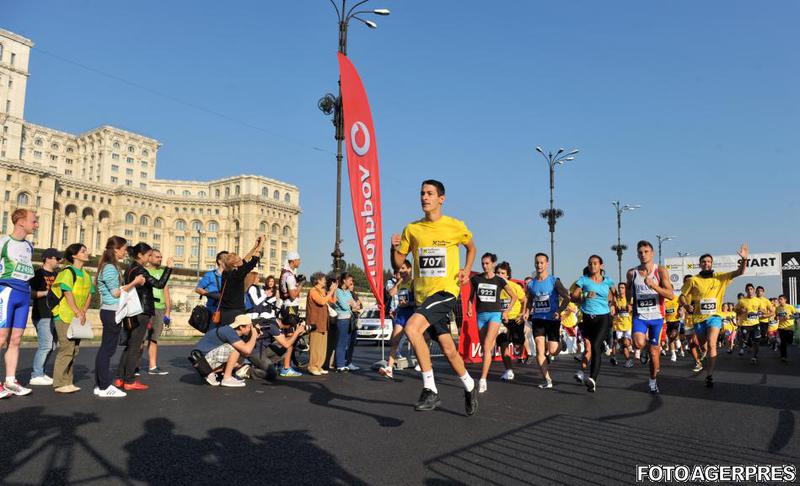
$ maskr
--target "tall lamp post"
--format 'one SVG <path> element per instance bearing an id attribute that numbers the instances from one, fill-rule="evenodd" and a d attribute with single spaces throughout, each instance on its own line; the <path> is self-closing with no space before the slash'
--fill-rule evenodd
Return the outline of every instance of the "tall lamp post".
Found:
<path id="1" fill-rule="evenodd" d="M 199 228 L 197 231 L 198 239 L 198 257 L 197 276 L 199 279 L 202 263 L 202 243 L 201 245 L 202 239 L 202 232 Z"/>
<path id="2" fill-rule="evenodd" d="M 576 154 L 580 151 L 576 149 L 564 154 L 565 149 L 561 148 L 554 154 L 551 151 L 545 154 L 541 147 L 537 146 L 535 150 L 543 156 L 547 162 L 549 170 L 550 194 L 550 202 L 549 209 L 541 210 L 540 216 L 547 221 L 550 235 L 550 262 L 551 272 L 555 274 L 554 236 L 557 219 L 563 216 L 563 210 L 554 208 L 554 173 L 556 165 L 562 165 L 566 162 L 574 160 Z"/>
<path id="3" fill-rule="evenodd" d="M 326 115 L 333 115 L 332 120 L 335 130 L 335 138 L 337 142 L 337 152 L 336 156 L 337 164 L 336 209 L 336 227 L 334 248 L 331 254 L 333 258 L 332 269 L 336 274 L 344 271 L 343 253 L 340 248 L 341 238 L 341 190 L 342 168 L 342 146 L 344 138 L 344 128 L 341 98 L 341 77 L 339 83 L 339 93 L 337 97 L 330 93 L 325 94 L 318 102 L 318 108 Z M 377 15 L 386 16 L 390 14 L 389 9 L 355 10 L 370 0 L 360 0 L 347 10 L 347 0 L 341 0 L 340 6 L 333 0 L 329 0 L 335 9 L 337 14 L 339 30 L 338 43 L 338 52 L 347 56 L 347 32 L 350 21 L 354 19 L 363 23 L 372 29 L 377 28 L 377 24 L 370 20 L 363 19 L 360 15 Z"/>
<path id="4" fill-rule="evenodd" d="M 612 246 L 611 249 L 616 252 L 618 261 L 618 282 L 622 282 L 622 257 L 623 253 L 627 248 L 627 246 L 621 243 L 621 216 L 624 211 L 631 211 L 642 207 L 639 205 L 629 205 L 627 204 L 623 205 L 618 201 L 612 201 L 612 205 L 615 209 L 617 218 L 617 227 L 618 239 L 617 244 Z"/>
<path id="5" fill-rule="evenodd" d="M 683 278 L 686 274 L 686 270 L 685 257 L 693 255 L 689 252 L 682 252 L 678 251 L 677 254 L 681 259 L 681 278 Z"/>
<path id="6" fill-rule="evenodd" d="M 658 264 L 661 265 L 663 264 L 662 259 L 662 243 L 666 241 L 672 240 L 676 238 L 675 236 L 671 236 L 655 235 L 657 236 L 658 248 Z"/>

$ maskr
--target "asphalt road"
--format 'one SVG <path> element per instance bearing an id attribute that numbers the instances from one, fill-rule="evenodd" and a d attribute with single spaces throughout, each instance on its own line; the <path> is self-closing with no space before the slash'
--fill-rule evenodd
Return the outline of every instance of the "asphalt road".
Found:
<path id="1" fill-rule="evenodd" d="M 538 390 L 539 369 L 521 367 L 513 384 L 499 382 L 502 364 L 496 364 L 476 416 L 464 416 L 462 386 L 441 358 L 436 364 L 437 381 L 444 404 L 435 412 L 413 411 L 422 383 L 413 369 L 396 373 L 397 380 L 390 383 L 367 369 L 355 373 L 253 383 L 240 390 L 205 386 L 187 362 L 188 346 L 163 346 L 161 365 L 170 375 L 142 379 L 153 387 L 121 399 L 98 399 L 92 395 L 95 348 L 83 348 L 76 364 L 76 384 L 84 389 L 75 395 L 57 395 L 48 387 L 37 387 L 32 395 L 0 401 L 0 485 L 59 484 L 141 484 L 164 485 L 205 484 L 497 484 L 633 484 L 636 464 L 799 464 L 800 348 L 791 348 L 794 358 L 789 364 L 779 363 L 773 352 L 763 349 L 763 361 L 756 366 L 737 356 L 722 355 L 713 390 L 705 388 L 701 377 L 693 377 L 688 359 L 663 363 L 659 397 L 648 394 L 645 369 L 603 366 L 595 395 L 571 380 L 576 362 L 564 355 L 554 365 L 555 390 Z M 358 346 L 355 360 L 365 368 L 378 357 L 376 347 Z M 33 350 L 25 349 L 19 376 L 27 383 Z"/>

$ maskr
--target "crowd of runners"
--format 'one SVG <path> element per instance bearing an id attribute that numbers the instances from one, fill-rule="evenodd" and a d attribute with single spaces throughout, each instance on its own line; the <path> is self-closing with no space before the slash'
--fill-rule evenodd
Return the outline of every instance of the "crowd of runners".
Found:
<path id="1" fill-rule="evenodd" d="M 572 342 L 579 365 L 573 377 L 591 392 L 597 391 L 604 357 L 614 365 L 646 366 L 650 393 L 659 393 L 657 379 L 663 359 L 675 362 L 688 354 L 693 372 L 705 374 L 705 385 L 711 388 L 718 352 L 749 354 L 752 365 L 758 363 L 760 348 L 767 346 L 786 362 L 798 313 L 783 296 L 767 300 L 763 288 L 747 283 L 736 303 L 723 301 L 727 288 L 746 271 L 749 249 L 745 243 L 739 248 L 740 264 L 734 272 L 715 273 L 711 254 L 699 257 L 700 274 L 685 277 L 680 289 L 673 287 L 666 268 L 655 263 L 652 243 L 642 240 L 636 246 L 639 265 L 626 271 L 625 282 L 614 282 L 605 274 L 603 258 L 591 254 L 580 278 L 566 285 L 550 272 L 550 260 L 545 252 L 533 255 L 534 273 L 519 283 L 513 280 L 511 266 L 490 252 L 480 258 L 482 273 L 472 274 L 477 251 L 467 224 L 442 213 L 446 190 L 440 181 L 426 180 L 421 184 L 420 201 L 424 216 L 391 237 L 391 260 L 396 276 L 388 290 L 393 328 L 388 364 L 378 372 L 391 379 L 400 340 L 406 337 L 416 357 L 424 388 L 414 408 L 429 411 L 441 404 L 430 356 L 430 342 L 435 339 L 464 388 L 466 415 L 477 412 L 479 394 L 487 392 L 489 373 L 495 352 L 502 354 L 503 380 L 514 380 L 514 355 L 534 356 L 542 376 L 541 389 L 551 389 L 557 382 L 549 365 Z M 58 393 L 78 391 L 72 382 L 72 366 L 79 347 L 69 333 L 81 333 L 93 291 L 102 294 L 103 341 L 97 355 L 95 396 L 124 396 L 126 391 L 147 389 L 136 377 L 143 346 L 153 332 L 153 323 L 168 323 L 170 316 L 157 306 L 172 272 L 170 259 L 161 267 L 161 255 L 144 243 L 129 247 L 123 238 L 110 237 L 94 278 L 82 267 L 89 259 L 84 244 L 71 244 L 62 255 L 51 249 L 43 254 L 44 266 L 34 271 L 32 245 L 26 238 L 39 227 L 35 212 L 21 208 L 12 214 L 13 233 L 0 239 L 0 345 L 5 346 L 6 377 L 0 389 L 0 398 L 32 392 L 16 379 L 20 340 L 27 324 L 31 299 L 35 300 L 34 314 L 50 313 L 59 349 L 53 379 L 42 375 L 43 360 L 35 358 L 32 385 L 53 385 Z M 233 374 L 257 345 L 251 323 L 266 314 L 270 321 L 297 314 L 302 280 L 295 275 L 299 254 L 281 277 L 281 292 L 268 285 L 268 294 L 250 293 L 245 279 L 257 263 L 262 238 L 245 257 L 223 256 L 224 281 L 211 271 L 198 285 L 197 293 L 207 297 L 216 323 L 197 346 L 213 369 L 206 378 L 211 385 L 244 386 Z M 348 328 L 349 312 L 361 307 L 352 294 L 352 278 L 341 278 L 336 285 L 326 285 L 324 274 L 312 276 L 307 312 L 318 314 L 320 325 L 328 320 L 328 305 L 339 302 L 336 324 Z M 460 304 L 461 287 L 471 288 L 466 317 L 476 319 L 484 356 L 478 381 L 469 374 L 451 333 L 451 318 Z M 311 340 L 314 351 L 308 371 L 316 375 L 325 374 L 335 351 L 336 371 L 352 369 L 352 348 L 341 335 L 333 344 L 320 328 Z M 120 319 L 120 297 L 135 290 L 142 310 L 135 318 Z M 114 378 L 108 364 L 120 340 L 121 326 L 127 334 L 126 347 Z M 270 332 L 288 348 L 307 328 L 285 334 L 281 323 Z M 281 374 L 288 377 L 301 375 L 292 369 L 288 353 Z M 154 354 L 150 356 L 150 374 L 161 374 Z M 245 313 L 245 294 L 259 306 Z M 68 264 L 60 273 L 52 271 L 62 256 Z M 129 255 L 131 264 L 123 273 L 118 263 Z M 461 246 L 467 250 L 463 266 L 460 256 Z"/>

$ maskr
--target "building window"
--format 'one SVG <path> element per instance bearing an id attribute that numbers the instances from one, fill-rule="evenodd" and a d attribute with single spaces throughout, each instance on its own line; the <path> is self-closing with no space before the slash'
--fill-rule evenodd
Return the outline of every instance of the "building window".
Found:
<path id="1" fill-rule="evenodd" d="M 220 198 L 220 191 L 219 189 L 215 189 L 215 198 Z"/>
<path id="2" fill-rule="evenodd" d="M 220 214 L 220 210 L 219 209 L 215 209 L 215 215 L 219 215 Z"/>
<path id="3" fill-rule="evenodd" d="M 285 250 L 281 252 L 281 260 L 282 262 L 286 261 L 287 255 L 287 250 L 286 252 Z"/>
<path id="4" fill-rule="evenodd" d="M 230 187 L 226 187 L 225 190 L 225 197 L 229 197 L 230 195 Z"/>
<path id="5" fill-rule="evenodd" d="M 273 224 L 271 228 L 271 234 L 273 234 L 277 235 L 279 231 L 279 225 L 277 224 Z"/>
<path id="6" fill-rule="evenodd" d="M 112 160 L 119 160 L 119 154 L 115 153 L 112 153 Z"/>
<path id="7" fill-rule="evenodd" d="M 284 202 L 289 203 L 291 202 L 291 197 L 289 193 L 286 193 L 284 196 Z"/>
<path id="8" fill-rule="evenodd" d="M 199 255 L 199 250 L 200 238 L 198 237 L 192 237 L 191 240 L 191 256 L 194 257 L 198 257 Z"/>
<path id="9" fill-rule="evenodd" d="M 185 197 L 189 197 L 191 196 L 191 192 L 188 190 L 184 190 L 182 193 L 183 196 Z"/>
<path id="10" fill-rule="evenodd" d="M 15 64 L 16 55 L 15 53 L 11 53 L 10 56 L 10 63 L 13 67 Z"/>
<path id="11" fill-rule="evenodd" d="M 67 165 L 72 165 L 73 163 L 73 159 L 69 158 L 66 158 L 65 161 Z"/>
<path id="12" fill-rule="evenodd" d="M 113 148 L 115 149 L 119 149 L 120 147 L 120 143 L 115 141 L 113 144 Z"/>
<path id="13" fill-rule="evenodd" d="M 259 233 L 263 234 L 266 233 L 267 225 L 267 223 L 262 221 L 259 225 Z"/>
<path id="14" fill-rule="evenodd" d="M 50 157 L 51 161 L 57 161 L 58 159 L 58 155 L 51 155 Z"/>
<path id="15" fill-rule="evenodd" d="M 192 231 L 196 232 L 197 231 L 201 231 L 203 228 L 202 223 L 199 221 L 196 220 L 192 222 Z"/>
<path id="16" fill-rule="evenodd" d="M 240 193 L 240 187 L 241 186 L 237 185 L 235 187 L 235 195 L 239 195 Z"/>
<path id="17" fill-rule="evenodd" d="M 118 177 L 112 176 L 111 178 L 111 182 L 113 183 L 117 183 L 118 181 Z"/>
<path id="18" fill-rule="evenodd" d="M 131 186 L 133 185 L 133 181 L 131 180 L 126 180 L 125 182 L 126 186 Z"/>
<path id="19" fill-rule="evenodd" d="M 118 172 L 119 170 L 119 166 L 117 165 L 113 165 L 112 163 L 111 167 L 111 171 L 114 172 Z"/>
<path id="20" fill-rule="evenodd" d="M 22 192 L 17 197 L 17 205 L 24 206 L 28 205 L 30 200 L 28 193 Z"/>
<path id="21" fill-rule="evenodd" d="M 148 216 L 144 215 L 143 214 L 140 218 L 139 222 L 140 226 L 147 226 L 150 224 L 150 220 Z"/>
<path id="22" fill-rule="evenodd" d="M 133 158 L 128 157 L 126 160 L 128 164 L 133 164 L 134 160 Z"/>
<path id="23" fill-rule="evenodd" d="M 67 147 L 66 151 L 68 152 L 66 153 L 72 153 L 74 152 L 74 148 L 72 147 Z"/>
<path id="24" fill-rule="evenodd" d="M 6 110 L 5 108 L 6 113 L 10 113 L 11 109 L 11 102 L 10 100 L 6 100 Z"/>
<path id="25" fill-rule="evenodd" d="M 149 155 L 149 151 L 146 149 L 142 149 L 141 155 L 145 157 L 147 157 Z"/>
<path id="26" fill-rule="evenodd" d="M 175 256 L 179 258 L 182 258 L 184 254 L 184 245 L 176 245 L 175 248 Z"/>
<path id="27" fill-rule="evenodd" d="M 7 231 L 9 213 L 6 211 L 4 211 L 3 214 L 1 231 L 3 235 L 5 235 Z"/>
<path id="28" fill-rule="evenodd" d="M 59 149 L 59 145 L 56 143 L 52 143 L 51 145 L 51 149 L 53 150 L 57 150 Z"/>
<path id="29" fill-rule="evenodd" d="M 129 229 L 127 229 L 124 231 L 124 235 L 127 237 L 133 237 L 133 230 Z"/>
<path id="30" fill-rule="evenodd" d="M 204 191 L 199 191 L 198 193 L 198 197 L 203 198 L 207 197 L 207 193 Z"/>
<path id="31" fill-rule="evenodd" d="M 131 145 L 129 146 L 128 147 L 128 152 L 130 153 L 134 153 L 135 151 L 135 147 Z"/>
<path id="32" fill-rule="evenodd" d="M 73 171 L 70 169 L 66 169 L 65 171 L 65 175 L 72 175 Z"/>
<path id="33" fill-rule="evenodd" d="M 129 168 L 127 169 L 126 170 L 126 175 L 128 175 L 132 176 L 134 171 L 132 170 L 134 169 Z"/>
<path id="34" fill-rule="evenodd" d="M 271 260 L 272 259 L 276 258 L 276 249 L 273 247 L 274 248 L 270 248 L 269 255 Z"/>
<path id="35" fill-rule="evenodd" d="M 160 218 L 156 218 L 154 221 L 154 227 L 157 228 L 161 228 L 163 224 L 163 220 Z"/>
<path id="36" fill-rule="evenodd" d="M 135 215 L 132 213 L 127 213 L 125 219 L 126 224 L 134 224 L 135 220 Z"/>
<path id="37" fill-rule="evenodd" d="M 171 189 L 167 190 L 167 195 L 175 195 L 175 191 Z"/>
<path id="38" fill-rule="evenodd" d="M 3 44 L 0 43 L 0 61 L 2 61 L 3 53 Z M 5 232 L 5 228 L 4 227 L 3 232 Z"/>
<path id="39" fill-rule="evenodd" d="M 207 223 L 207 228 L 209 232 L 217 232 L 218 230 L 218 223 L 215 221 L 211 221 Z"/>
<path id="40" fill-rule="evenodd" d="M 175 222 L 175 229 L 178 231 L 185 231 L 186 227 L 186 224 L 184 220 L 183 220 L 180 219 Z"/>
<path id="41" fill-rule="evenodd" d="M 160 239 L 160 234 L 156 233 L 154 234 L 153 235 L 153 240 L 155 241 L 159 241 Z"/>
<path id="42" fill-rule="evenodd" d="M 35 143 L 36 146 L 42 146 L 43 144 L 43 140 L 41 138 L 37 138 L 34 143 Z"/>
<path id="43" fill-rule="evenodd" d="M 140 161 L 141 168 L 147 168 L 148 166 L 148 162 L 144 160 Z"/>
<path id="44" fill-rule="evenodd" d="M 33 154 L 35 158 L 41 158 L 42 156 L 42 152 L 40 151 L 34 151 Z"/>
<path id="45" fill-rule="evenodd" d="M 147 237 L 147 233 L 145 232 L 141 232 L 140 231 L 139 236 L 142 239 L 146 239 Z"/>
<path id="46" fill-rule="evenodd" d="M 289 226 L 285 226 L 283 229 L 283 236 L 287 237 L 291 235 L 291 230 Z"/>
<path id="47" fill-rule="evenodd" d="M 268 189 L 267 187 L 263 187 L 262 190 L 262 196 L 264 197 L 268 197 Z"/>
<path id="48" fill-rule="evenodd" d="M 273 199 L 278 200 L 280 199 L 280 194 L 278 190 L 275 190 L 273 193 Z"/>

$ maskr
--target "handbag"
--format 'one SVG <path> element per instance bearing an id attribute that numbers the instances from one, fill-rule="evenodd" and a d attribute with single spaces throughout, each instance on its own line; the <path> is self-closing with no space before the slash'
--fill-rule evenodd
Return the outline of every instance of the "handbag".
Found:
<path id="1" fill-rule="evenodd" d="M 66 333 L 67 339 L 71 340 L 88 339 L 92 339 L 94 335 L 91 325 L 87 323 L 85 324 L 81 324 L 80 319 L 76 318 L 73 318 L 68 328 Z"/>
<path id="2" fill-rule="evenodd" d="M 201 303 L 193 308 L 188 322 L 195 329 L 205 334 L 209 330 L 210 314 L 206 306 Z"/>
<path id="3" fill-rule="evenodd" d="M 135 288 L 128 291 L 126 291 L 120 287 L 120 295 L 118 307 L 115 318 L 119 323 L 124 317 L 133 317 L 143 313 L 141 302 L 137 292 Z"/>
<path id="4" fill-rule="evenodd" d="M 223 285 L 223 286 L 217 308 L 211 317 L 211 322 L 218 326 L 221 320 L 221 312 L 220 310 L 222 301 L 224 294 L 225 288 L 227 284 L 227 278 L 223 284 Z"/>

